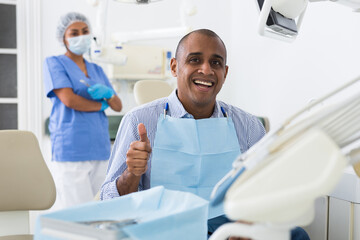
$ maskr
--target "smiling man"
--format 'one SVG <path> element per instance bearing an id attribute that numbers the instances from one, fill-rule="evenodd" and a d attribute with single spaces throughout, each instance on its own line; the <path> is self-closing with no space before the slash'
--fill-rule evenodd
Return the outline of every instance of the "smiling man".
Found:
<path id="1" fill-rule="evenodd" d="M 181 39 L 176 50 L 175 58 L 171 59 L 171 72 L 177 79 L 177 89 L 169 96 L 138 107 L 127 113 L 124 117 L 119 128 L 111 156 L 106 180 L 102 187 L 101 199 L 108 199 L 160 185 L 170 189 L 192 192 L 205 199 L 209 199 L 212 188 L 231 168 L 231 164 L 238 155 L 246 151 L 265 135 L 264 127 L 256 117 L 238 108 L 215 99 L 225 81 L 228 70 L 226 63 L 226 49 L 224 43 L 217 34 L 210 30 L 202 29 L 189 33 Z M 216 228 L 226 220 L 223 216 L 222 209 L 209 209 L 209 233 L 213 232 Z"/>
<path id="2" fill-rule="evenodd" d="M 171 68 L 173 76 L 177 77 L 178 89 L 177 95 L 182 104 L 187 112 L 192 113 L 195 119 L 209 118 L 213 113 L 217 95 L 223 86 L 228 71 L 228 67 L 226 64 L 226 49 L 224 44 L 220 38 L 204 30 L 200 30 L 196 33 L 188 35 L 181 40 L 176 51 L 175 58 L 172 59 L 171 64 Z"/>

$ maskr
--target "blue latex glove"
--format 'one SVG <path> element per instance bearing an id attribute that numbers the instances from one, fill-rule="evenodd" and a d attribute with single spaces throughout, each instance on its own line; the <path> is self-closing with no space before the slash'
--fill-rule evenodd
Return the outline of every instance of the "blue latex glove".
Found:
<path id="1" fill-rule="evenodd" d="M 109 107 L 109 106 L 106 100 L 102 100 L 101 103 L 102 104 L 101 107 L 100 111 L 103 111 Z"/>
<path id="2" fill-rule="evenodd" d="M 106 86 L 102 84 L 97 84 L 90 86 L 87 90 L 91 97 L 95 100 L 105 99 L 109 99 L 114 95 L 114 91 L 109 87 Z"/>

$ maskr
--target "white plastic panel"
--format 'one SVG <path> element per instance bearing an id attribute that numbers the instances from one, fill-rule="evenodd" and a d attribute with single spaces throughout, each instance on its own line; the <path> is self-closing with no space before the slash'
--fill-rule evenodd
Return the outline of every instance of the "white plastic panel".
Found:
<path id="1" fill-rule="evenodd" d="M 353 204 L 354 214 L 354 225 L 353 223 L 354 230 L 353 239 L 356 240 L 360 240 L 360 204 Z"/>
<path id="2" fill-rule="evenodd" d="M 0 236 L 12 235 L 21 234 L 29 234 L 29 212 L 27 211 L 13 211 L 9 212 L 0 212 Z"/>
<path id="3" fill-rule="evenodd" d="M 319 240 L 327 240 L 328 217 L 328 209 L 329 203 L 328 198 L 330 197 L 325 196 L 317 199 L 316 198 L 315 205 L 315 216 L 313 222 L 309 225 L 304 227 L 304 229 L 308 234 L 310 238 L 310 239 Z"/>
<path id="4" fill-rule="evenodd" d="M 350 202 L 330 197 L 329 204 L 329 236 L 328 240 L 352 240 L 352 228 L 351 226 L 353 219 L 351 203 Z"/>
<path id="5" fill-rule="evenodd" d="M 333 197 L 355 203 L 360 203 L 360 179 L 356 174 L 352 167 L 351 166 L 347 168 L 346 168 L 339 182 L 335 188 L 329 196 Z"/>

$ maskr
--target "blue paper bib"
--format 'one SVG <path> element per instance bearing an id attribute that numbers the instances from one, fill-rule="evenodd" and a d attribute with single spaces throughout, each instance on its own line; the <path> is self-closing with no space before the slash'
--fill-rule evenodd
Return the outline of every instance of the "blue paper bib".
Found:
<path id="1" fill-rule="evenodd" d="M 161 185 L 168 189 L 189 192 L 193 193 L 209 201 L 211 192 L 216 183 L 232 168 L 232 163 L 241 152 L 234 125 L 231 118 L 210 118 L 197 120 L 185 118 L 174 118 L 161 114 L 158 120 L 151 164 L 151 177 L 150 181 L 151 187 L 159 186 Z M 209 219 L 219 216 L 223 214 L 223 205 L 209 208 Z"/>

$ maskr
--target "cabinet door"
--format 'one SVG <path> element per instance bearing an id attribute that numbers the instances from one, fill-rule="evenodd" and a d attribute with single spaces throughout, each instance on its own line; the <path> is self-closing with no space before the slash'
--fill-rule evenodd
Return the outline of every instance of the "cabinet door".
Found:
<path id="1" fill-rule="evenodd" d="M 353 211 L 352 203 L 347 201 L 330 197 L 329 208 L 329 227 L 328 231 L 329 235 L 329 240 L 352 240 L 352 233 L 353 215 L 352 211 Z"/>
<path id="2" fill-rule="evenodd" d="M 310 239 L 317 240 L 327 240 L 328 238 L 327 234 L 328 228 L 328 198 L 330 197 L 324 196 L 317 199 L 316 198 L 315 205 L 315 214 L 313 222 L 309 225 L 304 227 L 305 231 L 309 234 Z"/>

